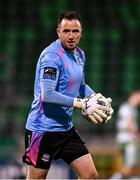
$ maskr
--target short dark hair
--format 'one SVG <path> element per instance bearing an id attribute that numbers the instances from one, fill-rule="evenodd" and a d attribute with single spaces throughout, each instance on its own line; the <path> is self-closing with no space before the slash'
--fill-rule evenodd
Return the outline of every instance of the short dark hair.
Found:
<path id="1" fill-rule="evenodd" d="M 79 21 L 82 27 L 82 22 L 81 17 L 79 13 L 75 11 L 65 11 L 64 13 L 60 14 L 59 18 L 58 19 L 58 27 L 59 25 L 63 19 L 67 19 L 71 20 L 74 19 L 79 20 Z"/>

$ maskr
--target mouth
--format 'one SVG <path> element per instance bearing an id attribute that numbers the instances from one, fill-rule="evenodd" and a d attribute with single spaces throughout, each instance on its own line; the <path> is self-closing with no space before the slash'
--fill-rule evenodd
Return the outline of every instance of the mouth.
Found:
<path id="1" fill-rule="evenodd" d="M 69 46 L 70 45 L 74 45 L 76 43 L 73 41 L 68 41 Z"/>

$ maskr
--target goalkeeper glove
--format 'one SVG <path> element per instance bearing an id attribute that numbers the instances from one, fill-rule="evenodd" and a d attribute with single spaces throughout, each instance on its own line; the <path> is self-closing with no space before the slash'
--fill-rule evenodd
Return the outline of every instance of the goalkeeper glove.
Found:
<path id="1" fill-rule="evenodd" d="M 102 95 L 101 100 L 102 104 L 104 104 L 104 105 L 109 107 L 110 109 L 107 113 L 108 116 L 107 116 L 106 120 L 103 121 L 106 122 L 112 118 L 112 115 L 114 111 L 111 105 L 112 101 L 112 99 L 110 97 L 106 98 Z"/>
<path id="2" fill-rule="evenodd" d="M 85 99 L 74 98 L 74 101 L 73 106 L 79 108 L 83 109 L 82 110 L 82 114 L 87 116 L 91 118 L 91 120 L 95 122 L 95 123 L 100 122 L 101 122 L 105 119 L 107 118 L 107 114 L 104 112 L 108 112 L 110 110 L 109 107 L 107 107 L 103 105 L 97 104 L 97 100 L 103 96 L 99 93 L 95 94 L 95 93 L 89 96 L 84 98 Z"/>

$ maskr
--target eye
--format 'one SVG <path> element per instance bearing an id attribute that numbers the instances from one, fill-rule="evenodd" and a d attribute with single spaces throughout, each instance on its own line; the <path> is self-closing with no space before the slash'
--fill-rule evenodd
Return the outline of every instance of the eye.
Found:
<path id="1" fill-rule="evenodd" d="M 76 29 L 71 32 L 75 33 L 77 33 L 81 32 L 77 29 Z"/>
<path id="2" fill-rule="evenodd" d="M 64 29 L 63 32 L 65 33 L 69 33 L 71 31 L 68 29 Z"/>

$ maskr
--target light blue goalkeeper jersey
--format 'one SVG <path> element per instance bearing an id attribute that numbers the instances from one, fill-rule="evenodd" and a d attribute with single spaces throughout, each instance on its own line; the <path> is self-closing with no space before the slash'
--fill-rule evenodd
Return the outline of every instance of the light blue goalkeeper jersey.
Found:
<path id="1" fill-rule="evenodd" d="M 31 109 L 28 116 L 26 124 L 26 128 L 32 131 L 49 131 L 53 132 L 66 131 L 73 127 L 72 115 L 73 113 L 73 106 L 72 108 L 74 98 L 79 96 L 83 98 L 88 95 L 94 91 L 84 82 L 84 72 L 83 70 L 85 62 L 85 56 L 82 50 L 78 47 L 72 52 L 64 49 L 59 39 L 52 43 L 46 48 L 42 52 L 37 63 L 35 80 L 34 89 L 34 99 L 31 106 Z"/>

